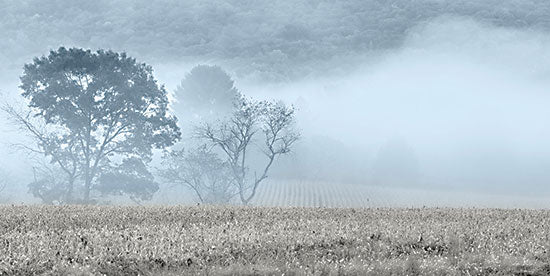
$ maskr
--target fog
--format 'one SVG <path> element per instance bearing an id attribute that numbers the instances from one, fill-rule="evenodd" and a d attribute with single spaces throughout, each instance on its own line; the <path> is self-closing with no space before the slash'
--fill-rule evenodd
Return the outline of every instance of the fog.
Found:
<path id="1" fill-rule="evenodd" d="M 374 62 L 364 64 L 358 69 L 335 76 L 317 76 L 296 82 L 269 84 L 248 81 L 236 82 L 241 89 L 257 97 L 282 99 L 296 105 L 299 110 L 299 123 L 304 138 L 292 161 L 302 164 L 300 176 L 306 179 L 327 179 L 333 181 L 441 191 L 450 189 L 484 194 L 546 196 L 549 190 L 547 184 L 550 180 L 550 130 L 548 126 L 550 111 L 547 107 L 550 102 L 548 73 L 550 62 L 548 55 L 549 37 L 543 33 L 490 26 L 467 18 L 441 17 L 413 28 L 408 34 L 405 43 L 400 49 L 379 53 Z M 387 174 L 399 174 L 401 158 L 400 145 L 412 155 L 417 177 L 400 179 L 396 181 L 374 179 L 376 162 L 385 147 L 397 147 L 393 162 L 396 170 Z M 164 75 L 160 65 L 159 76 Z M 465 201 L 475 205 L 474 201 Z"/>
<path id="2" fill-rule="evenodd" d="M 266 71 L 244 70 L 234 58 L 195 56 L 170 61 L 130 51 L 138 60 L 151 64 L 159 82 L 165 85 L 173 102 L 174 92 L 187 72 L 198 64 L 220 65 L 235 81 L 235 86 L 244 94 L 259 99 L 281 100 L 297 107 L 296 120 L 302 137 L 290 155 L 282 157 L 273 169 L 268 182 L 260 190 L 260 198 L 268 199 L 264 205 L 307 205 L 294 200 L 269 201 L 276 184 L 291 190 L 300 188 L 303 194 L 311 193 L 324 195 L 322 191 L 343 190 L 339 200 L 313 203 L 322 206 L 346 206 L 347 197 L 358 193 L 369 199 L 364 201 L 349 200 L 351 206 L 422 206 L 549 207 L 545 202 L 550 195 L 550 82 L 550 35 L 542 29 L 504 26 L 470 17 L 443 15 L 412 23 L 406 30 L 397 46 L 362 51 L 339 49 L 339 54 L 312 65 L 306 61 L 297 69 L 308 73 L 286 78 L 265 78 Z M 9 186 L 3 191 L 6 202 L 36 202 L 27 192 L 26 184 L 32 179 L 31 170 L 32 162 L 12 145 L 23 138 L 8 122 L 2 124 L 1 164 L 10 179 Z M 189 203 L 194 201 L 186 189 L 162 185 L 152 203 Z M 9 101 L 18 102 L 17 78 L 21 73 L 19 69 L 9 69 L 3 74 L 1 89 Z M 103 46 L 74 42 L 68 46 L 88 47 Z M 28 56 L 47 54 L 48 47 L 39 52 L 31 52 Z M 184 129 L 184 142 L 191 134 Z"/>

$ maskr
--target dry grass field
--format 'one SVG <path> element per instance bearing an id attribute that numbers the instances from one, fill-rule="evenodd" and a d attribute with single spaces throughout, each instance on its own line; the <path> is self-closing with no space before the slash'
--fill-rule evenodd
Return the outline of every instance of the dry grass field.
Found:
<path id="1" fill-rule="evenodd" d="M 21 206 L 2 206 L 0 212 L 0 275 L 276 275 L 550 275 L 550 211 L 534 210 L 472 209 L 369 209 L 196 207 Z"/>

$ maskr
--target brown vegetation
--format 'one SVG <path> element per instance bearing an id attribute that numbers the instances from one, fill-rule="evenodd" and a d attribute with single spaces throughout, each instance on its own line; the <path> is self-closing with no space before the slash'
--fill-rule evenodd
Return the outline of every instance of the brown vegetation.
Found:
<path id="1" fill-rule="evenodd" d="M 5 206 L 0 209 L 0 275 L 29 275 L 34 274 L 57 275 L 173 275 L 190 274 L 213 275 L 448 275 L 550 275 L 550 231 L 550 212 L 529 210 L 451 209 L 367 209 L 195 207 L 27 206 Z"/>

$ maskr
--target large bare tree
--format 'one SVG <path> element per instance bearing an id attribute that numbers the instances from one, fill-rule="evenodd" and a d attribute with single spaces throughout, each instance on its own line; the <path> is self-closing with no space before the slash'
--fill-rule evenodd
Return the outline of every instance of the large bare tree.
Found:
<path id="1" fill-rule="evenodd" d="M 197 128 L 197 137 L 207 142 L 214 147 L 218 148 L 225 157 L 231 169 L 232 176 L 236 186 L 241 202 L 246 205 L 253 199 L 259 186 L 268 176 L 269 171 L 278 156 L 290 153 L 295 142 L 299 139 L 299 135 L 295 128 L 295 110 L 281 102 L 255 101 L 241 96 L 235 103 L 235 110 L 232 116 L 227 120 L 216 123 L 207 123 Z M 264 155 L 265 163 L 260 169 L 254 168 L 250 164 L 252 160 L 251 155 L 256 147 Z"/>

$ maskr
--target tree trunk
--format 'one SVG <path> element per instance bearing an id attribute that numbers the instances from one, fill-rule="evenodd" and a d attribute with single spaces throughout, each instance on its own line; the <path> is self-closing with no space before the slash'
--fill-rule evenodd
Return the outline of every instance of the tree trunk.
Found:
<path id="1" fill-rule="evenodd" d="M 88 179 L 87 178 L 85 185 L 84 198 L 84 202 L 87 204 L 89 202 L 90 196 L 90 191 L 91 185 Z"/>
<path id="2" fill-rule="evenodd" d="M 89 167 L 89 159 L 86 163 L 85 174 L 85 185 L 84 196 L 84 200 L 85 204 L 88 204 L 90 199 L 91 181 L 91 179 Z"/>
<path id="3" fill-rule="evenodd" d="M 65 198 L 66 203 L 71 203 L 73 202 L 73 198 L 74 182 L 74 178 L 72 175 L 70 178 L 69 176 L 67 191 Z"/>

